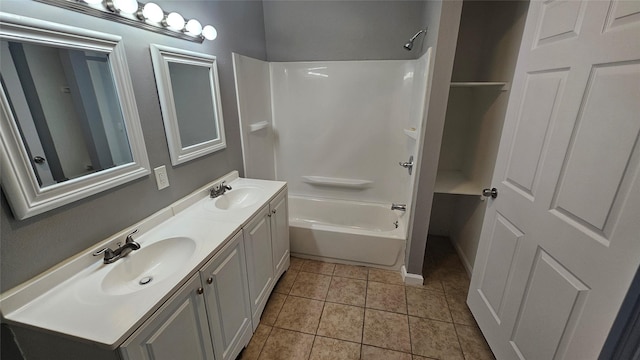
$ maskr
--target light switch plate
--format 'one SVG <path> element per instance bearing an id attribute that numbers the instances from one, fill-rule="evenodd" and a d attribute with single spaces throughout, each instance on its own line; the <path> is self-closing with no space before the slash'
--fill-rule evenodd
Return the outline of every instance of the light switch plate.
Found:
<path id="1" fill-rule="evenodd" d="M 170 186 L 166 170 L 166 168 L 164 165 L 154 169 L 158 190 L 161 190 Z"/>

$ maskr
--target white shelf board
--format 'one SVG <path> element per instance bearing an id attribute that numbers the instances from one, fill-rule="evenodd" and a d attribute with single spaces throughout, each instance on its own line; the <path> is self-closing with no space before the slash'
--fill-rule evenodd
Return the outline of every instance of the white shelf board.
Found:
<path id="1" fill-rule="evenodd" d="M 451 82 L 449 87 L 500 87 L 500 90 L 503 91 L 507 90 L 507 83 L 505 82 Z"/>
<path id="2" fill-rule="evenodd" d="M 434 192 L 437 193 L 471 195 L 481 195 L 482 191 L 482 186 L 463 175 L 460 171 L 450 170 L 444 171 L 438 170 Z"/>

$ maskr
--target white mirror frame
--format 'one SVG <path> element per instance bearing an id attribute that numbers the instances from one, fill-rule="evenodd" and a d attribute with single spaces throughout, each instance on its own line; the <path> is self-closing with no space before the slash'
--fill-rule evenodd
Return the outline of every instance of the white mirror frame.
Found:
<path id="1" fill-rule="evenodd" d="M 142 177 L 151 173 L 131 80 L 128 70 L 124 47 L 121 37 L 16 15 L 4 13 L 0 13 L 0 39 L 73 49 L 94 51 L 108 53 L 110 67 L 113 74 L 114 83 L 121 106 L 133 162 L 97 172 L 53 185 L 40 188 L 26 149 L 4 91 L 0 91 L 0 138 L 1 142 L 0 167 L 0 181 L 16 218 L 23 219 L 36 215 Z"/>
<path id="2" fill-rule="evenodd" d="M 216 56 L 208 55 L 160 45 L 152 44 L 150 48 L 163 119 L 172 165 L 177 165 L 211 153 L 226 148 L 226 143 L 218 77 Z M 214 112 L 217 118 L 216 125 L 218 132 L 218 138 L 209 140 L 201 143 L 186 147 L 182 146 L 169 69 L 170 62 L 194 65 L 209 68 L 210 83 L 213 96 Z"/>

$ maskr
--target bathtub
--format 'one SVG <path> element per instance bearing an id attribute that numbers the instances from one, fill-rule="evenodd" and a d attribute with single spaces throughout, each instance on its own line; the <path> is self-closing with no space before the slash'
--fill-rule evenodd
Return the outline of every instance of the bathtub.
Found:
<path id="1" fill-rule="evenodd" d="M 386 268 L 397 270 L 403 265 L 406 242 L 406 226 L 403 212 L 391 210 L 389 205 L 349 201 L 289 196 L 289 210 L 291 251 L 292 255 L 321 260 Z"/>

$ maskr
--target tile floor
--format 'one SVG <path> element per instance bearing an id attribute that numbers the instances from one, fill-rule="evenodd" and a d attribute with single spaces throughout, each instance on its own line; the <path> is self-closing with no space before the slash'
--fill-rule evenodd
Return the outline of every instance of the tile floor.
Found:
<path id="1" fill-rule="evenodd" d="M 469 280 L 460 260 L 446 238 L 429 238 L 423 273 L 426 283 L 422 286 L 404 286 L 399 273 L 377 269 L 292 258 L 290 267 L 277 284 L 264 310 L 261 321 L 248 346 L 238 358 L 242 360 L 288 360 L 333 360 L 350 359 L 397 360 L 439 359 L 482 360 L 494 358 L 465 303 Z"/>

